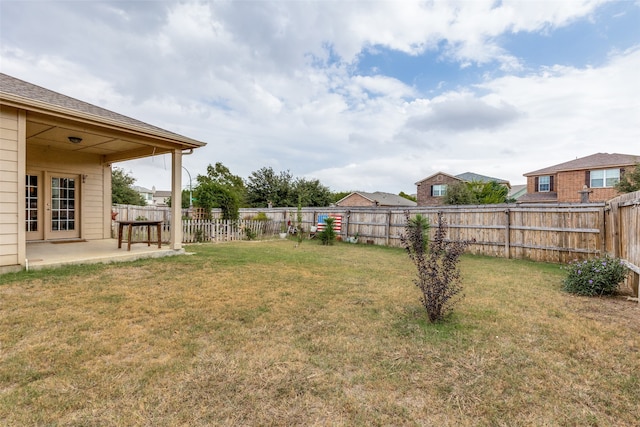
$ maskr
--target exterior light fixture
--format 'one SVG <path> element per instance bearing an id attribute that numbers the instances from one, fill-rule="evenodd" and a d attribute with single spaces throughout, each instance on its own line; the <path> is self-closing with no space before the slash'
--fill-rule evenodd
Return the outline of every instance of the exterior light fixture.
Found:
<path id="1" fill-rule="evenodd" d="M 69 142 L 73 143 L 74 144 L 79 144 L 82 140 L 82 138 L 81 137 L 73 136 L 69 136 L 68 138 Z"/>

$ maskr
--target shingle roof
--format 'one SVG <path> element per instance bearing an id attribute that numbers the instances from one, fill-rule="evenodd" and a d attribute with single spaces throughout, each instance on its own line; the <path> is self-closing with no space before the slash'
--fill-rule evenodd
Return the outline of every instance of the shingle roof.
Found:
<path id="1" fill-rule="evenodd" d="M 524 176 L 530 176 L 548 174 L 564 171 L 577 170 L 581 170 L 612 167 L 627 166 L 633 165 L 640 162 L 640 155 L 631 155 L 615 153 L 597 153 L 592 155 L 580 158 L 531 172 L 525 173 Z"/>
<path id="2" fill-rule="evenodd" d="M 461 174 L 456 175 L 456 177 L 464 181 L 469 182 L 481 182 L 485 183 L 489 182 L 494 181 L 501 184 L 509 184 L 509 181 L 497 178 L 482 175 L 471 172 L 466 172 Z"/>
<path id="3" fill-rule="evenodd" d="M 527 193 L 518 198 L 517 203 L 531 202 L 557 202 L 558 199 L 557 192 L 537 192 L 535 193 Z"/>
<path id="4" fill-rule="evenodd" d="M 375 192 L 371 193 L 359 191 L 355 192 L 356 193 L 368 199 L 372 202 L 377 201 L 379 206 L 417 206 L 417 203 L 411 200 L 405 198 L 401 196 L 390 193 L 380 192 Z"/>
<path id="5" fill-rule="evenodd" d="M 18 97 L 32 105 L 39 104 L 54 106 L 72 113 L 79 113 L 96 117 L 96 118 L 118 123 L 126 127 L 142 128 L 153 133 L 171 137 L 175 139 L 200 145 L 205 145 L 203 142 L 196 141 L 181 135 L 120 114 L 59 93 L 21 80 L 0 72 L 0 98 L 8 98 L 2 94 L 12 95 L 14 97 Z"/>

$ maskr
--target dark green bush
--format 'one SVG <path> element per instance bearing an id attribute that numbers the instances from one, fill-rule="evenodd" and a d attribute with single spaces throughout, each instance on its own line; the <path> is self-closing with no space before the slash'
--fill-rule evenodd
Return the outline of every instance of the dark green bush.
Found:
<path id="1" fill-rule="evenodd" d="M 570 263 L 565 267 L 568 271 L 568 275 L 565 279 L 563 289 L 568 292 L 580 295 L 588 296 L 603 295 L 610 295 L 615 293 L 619 285 L 626 277 L 628 273 L 628 269 L 620 259 L 607 255 L 583 261 L 574 261 Z"/>

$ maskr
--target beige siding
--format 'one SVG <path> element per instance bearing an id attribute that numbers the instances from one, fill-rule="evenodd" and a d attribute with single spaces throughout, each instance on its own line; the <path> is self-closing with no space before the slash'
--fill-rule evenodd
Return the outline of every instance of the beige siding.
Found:
<path id="1" fill-rule="evenodd" d="M 97 155 L 76 153 L 65 151 L 50 150 L 39 146 L 27 145 L 27 161 L 30 171 L 45 171 L 51 174 L 59 173 L 79 175 L 80 195 L 80 237 L 88 240 L 101 239 L 109 235 L 109 230 L 104 230 L 104 221 L 105 215 L 109 215 L 110 206 L 105 206 L 103 194 L 104 182 L 103 169 L 110 167 L 101 164 L 101 157 Z"/>
<path id="2" fill-rule="evenodd" d="M 18 137 L 19 117 L 18 110 L 2 106 L 0 110 L 0 266 L 19 265 L 19 214 L 18 201 L 19 187 L 19 150 Z"/>

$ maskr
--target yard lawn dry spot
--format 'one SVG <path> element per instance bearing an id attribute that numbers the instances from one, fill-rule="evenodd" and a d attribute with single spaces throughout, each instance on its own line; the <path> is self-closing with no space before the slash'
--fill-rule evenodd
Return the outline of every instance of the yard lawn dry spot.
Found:
<path id="1" fill-rule="evenodd" d="M 349 244 L 326 247 L 307 242 L 296 248 L 290 240 L 191 246 L 195 255 L 104 266 L 87 266 L 0 276 L 0 425 L 463 425 L 636 425 L 640 415 L 640 329 L 638 305 L 618 298 L 581 298 L 560 292 L 563 271 L 556 265 L 468 256 L 461 261 L 465 296 L 446 323 L 429 325 L 413 282 L 414 268 L 402 250 Z"/>

